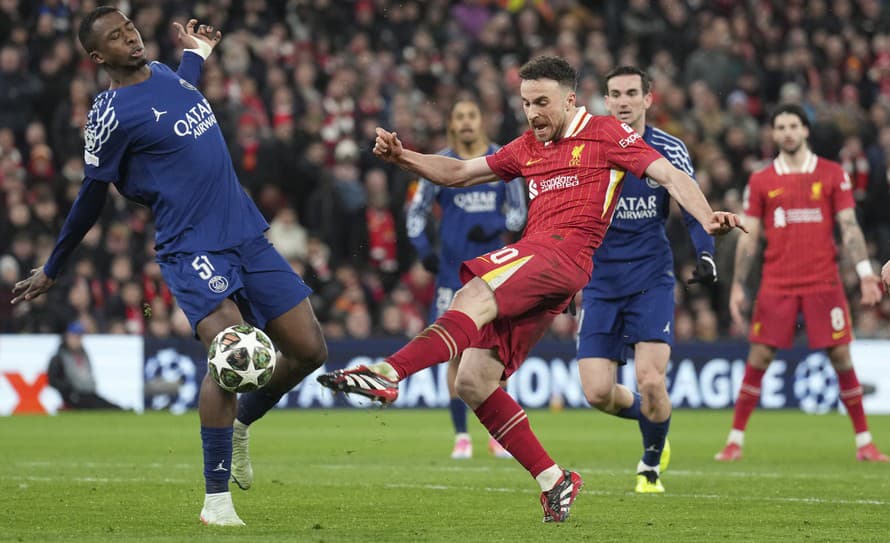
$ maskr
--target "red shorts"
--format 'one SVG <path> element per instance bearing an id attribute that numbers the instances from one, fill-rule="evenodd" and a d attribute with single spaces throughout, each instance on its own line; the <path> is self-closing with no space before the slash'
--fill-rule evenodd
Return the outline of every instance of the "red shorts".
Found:
<path id="1" fill-rule="evenodd" d="M 493 289 L 498 309 L 498 317 L 481 329 L 479 339 L 470 346 L 476 348 L 497 349 L 500 359 L 505 364 L 505 376 L 509 377 L 526 359 L 529 351 L 546 332 L 556 316 L 563 312 L 572 297 L 587 284 L 589 277 L 586 271 L 578 267 L 569 256 L 559 249 L 536 241 L 521 240 L 515 243 L 464 262 L 461 267 L 461 279 L 465 283 L 474 277 L 481 277 Z"/>
<path id="2" fill-rule="evenodd" d="M 799 312 L 803 312 L 807 333 L 809 348 L 820 349 L 849 343 L 853 340 L 848 304 L 842 286 L 835 289 L 802 294 L 785 294 L 774 291 L 759 291 L 754 308 L 752 323 L 749 338 L 751 342 L 763 344 L 777 348 L 788 348 L 792 345 Z"/>

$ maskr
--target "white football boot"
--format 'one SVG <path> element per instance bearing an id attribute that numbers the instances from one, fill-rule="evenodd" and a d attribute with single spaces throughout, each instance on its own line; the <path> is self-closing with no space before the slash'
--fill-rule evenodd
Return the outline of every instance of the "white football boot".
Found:
<path id="1" fill-rule="evenodd" d="M 220 526 L 244 526 L 245 524 L 238 516 L 235 511 L 230 491 L 225 493 L 206 494 L 203 508 L 200 515 L 200 519 L 205 525 Z"/>

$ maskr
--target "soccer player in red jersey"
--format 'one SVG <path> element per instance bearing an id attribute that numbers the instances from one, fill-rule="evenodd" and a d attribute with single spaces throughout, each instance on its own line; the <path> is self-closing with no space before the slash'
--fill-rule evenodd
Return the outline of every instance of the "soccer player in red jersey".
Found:
<path id="1" fill-rule="evenodd" d="M 849 345 L 853 338 L 848 307 L 835 258 L 837 252 L 833 234 L 835 223 L 839 224 L 844 247 L 853 261 L 860 278 L 861 302 L 868 306 L 878 303 L 882 296 L 879 279 L 869 261 L 864 238 L 856 219 L 850 180 L 839 164 L 816 156 L 807 146 L 809 120 L 800 105 L 779 106 L 771 116 L 773 137 L 781 152 L 771 165 L 751 176 L 745 197 L 746 224 L 752 235 L 740 237 L 736 250 L 734 279 L 731 287 L 730 308 L 733 319 L 740 324 L 744 323 L 742 312 L 747 303 L 744 286 L 748 278 L 761 230 L 767 239 L 761 283 L 754 308 L 749 337 L 751 346 L 727 444 L 714 458 L 719 461 L 740 460 L 747 421 L 759 400 L 763 375 L 774 358 L 777 348 L 791 347 L 798 315 L 803 312 L 810 349 L 825 349 L 838 377 L 841 400 L 853 421 L 858 460 L 887 462 L 888 458 L 872 444 L 862 403 L 863 393 L 852 364 Z"/>
<path id="2" fill-rule="evenodd" d="M 373 367 L 362 366 L 321 375 L 318 381 L 331 389 L 364 395 L 387 403 L 397 399 L 399 379 L 463 353 L 456 381 L 457 391 L 488 430 L 539 483 L 545 523 L 565 520 L 583 482 L 577 473 L 562 469 L 552 460 L 533 433 L 523 409 L 499 385 L 500 380 L 514 373 L 552 322 L 590 278 L 593 252 L 602 240 L 613 213 L 625 171 L 655 179 L 712 234 L 723 234 L 740 225 L 739 217 L 731 213 L 712 211 L 696 183 L 645 143 L 631 127 L 610 116 L 594 116 L 575 104 L 576 71 L 561 57 L 537 57 L 520 69 L 522 105 L 531 129 L 492 155 L 465 160 L 404 150 L 396 134 L 378 128 L 374 152 L 379 157 L 442 186 L 469 186 L 501 179 L 526 178 L 531 201 L 523 240 L 462 263 L 461 274 L 464 286 L 456 293 L 449 310 L 399 351 Z"/>

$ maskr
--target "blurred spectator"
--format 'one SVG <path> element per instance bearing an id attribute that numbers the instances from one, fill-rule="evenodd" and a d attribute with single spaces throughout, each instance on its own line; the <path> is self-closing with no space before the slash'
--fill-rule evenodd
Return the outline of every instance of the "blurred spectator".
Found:
<path id="1" fill-rule="evenodd" d="M 74 320 L 66 329 L 58 350 L 50 360 L 47 372 L 50 386 L 56 389 L 62 397 L 65 408 L 76 409 L 113 409 L 118 410 L 122 408 L 97 394 L 96 383 L 89 356 L 83 346 L 83 335 L 86 331 L 84 325 Z"/>
<path id="2" fill-rule="evenodd" d="M 297 214 L 293 208 L 286 206 L 279 210 L 272 222 L 266 236 L 283 257 L 289 260 L 296 259 L 305 260 L 308 255 L 308 234 L 305 228 L 299 223 Z"/>
<path id="3" fill-rule="evenodd" d="M 12 45 L 7 44 L 0 47 L 0 126 L 8 127 L 18 134 L 22 133 L 27 125 L 34 117 L 34 107 L 43 89 L 43 82 L 23 65 L 21 51 Z"/>
<path id="4" fill-rule="evenodd" d="M 395 277 L 398 271 L 397 244 L 397 238 L 395 218 L 390 208 L 390 199 L 385 172 L 380 169 L 372 169 L 365 175 L 365 188 L 368 199 L 368 206 L 366 212 L 366 221 L 368 232 L 368 250 L 372 267 L 385 276 Z M 386 282 L 391 284 L 391 280 Z"/>

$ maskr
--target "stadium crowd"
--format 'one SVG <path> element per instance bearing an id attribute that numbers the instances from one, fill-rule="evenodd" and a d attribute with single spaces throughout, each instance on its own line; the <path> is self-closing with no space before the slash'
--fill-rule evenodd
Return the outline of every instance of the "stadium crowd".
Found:
<path id="1" fill-rule="evenodd" d="M 418 262 L 405 235 L 405 212 L 415 180 L 371 155 L 375 125 L 395 130 L 409 148 L 431 153 L 445 147 L 446 114 L 456 97 L 469 93 L 481 100 L 488 136 L 504 144 L 526 129 L 518 95 L 518 67 L 542 52 L 563 56 L 579 70 L 578 100 L 592 112 L 605 115 L 600 78 L 616 64 L 646 68 L 654 83 L 649 122 L 685 140 L 697 166 L 696 177 L 714 208 L 740 212 L 748 175 L 767 164 L 776 153 L 767 121 L 770 108 L 780 102 L 802 103 L 812 120 L 811 146 L 818 154 L 840 162 L 852 178 L 858 214 L 877 271 L 890 254 L 890 6 L 877 0 L 611 0 L 593 3 L 572 0 L 426 1 L 360 0 L 249 0 L 203 1 L 133 0 L 117 2 L 143 32 L 147 56 L 176 66 L 179 49 L 165 21 L 196 18 L 224 31 L 223 42 L 205 64 L 202 87 L 225 135 L 240 179 L 270 223 L 269 237 L 316 293 L 311 299 L 328 338 L 414 335 L 422 329 L 433 294 L 433 278 Z M 0 215 L 0 333 L 58 333 L 76 318 L 91 332 L 188 336 L 190 327 L 160 277 L 147 208 L 136 207 L 115 194 L 53 291 L 31 302 L 11 307 L 11 286 L 45 261 L 80 185 L 83 173 L 82 130 L 94 95 L 108 84 L 73 37 L 81 16 L 97 5 L 96 0 L 0 1 Z M 683 222 L 677 213 L 669 225 L 677 276 L 677 341 L 705 341 L 745 335 L 731 324 L 727 308 L 736 234 L 717 240 L 719 283 L 714 287 L 686 286 L 696 262 Z M 857 337 L 890 337 L 890 297 L 874 310 L 860 307 L 857 271 L 841 252 L 841 271 L 850 296 Z M 565 314 L 551 328 L 553 337 L 573 338 L 575 319 Z"/>

